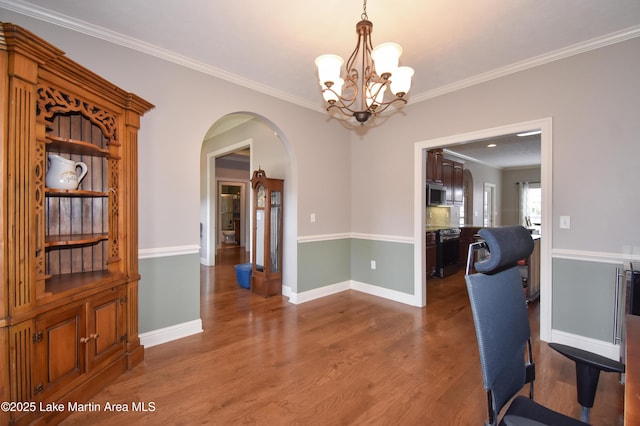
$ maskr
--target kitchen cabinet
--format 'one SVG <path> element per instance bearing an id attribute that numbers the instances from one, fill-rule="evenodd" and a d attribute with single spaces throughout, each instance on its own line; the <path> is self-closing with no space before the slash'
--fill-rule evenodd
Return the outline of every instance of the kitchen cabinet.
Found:
<path id="1" fill-rule="evenodd" d="M 464 167 L 462 163 L 446 158 L 442 159 L 442 182 L 446 190 L 446 203 L 450 205 L 462 205 L 463 201 L 463 175 Z"/>
<path id="2" fill-rule="evenodd" d="M 453 204 L 453 161 L 445 158 L 442 162 L 442 181 L 446 191 L 446 204 Z"/>
<path id="3" fill-rule="evenodd" d="M 442 172 L 443 153 L 442 149 L 436 149 L 427 151 L 426 176 L 426 183 L 435 183 L 442 184 L 443 181 Z"/>
<path id="4" fill-rule="evenodd" d="M 433 276 L 436 272 L 437 262 L 436 233 L 435 231 L 426 231 L 426 276 L 429 277 Z"/>
<path id="5" fill-rule="evenodd" d="M 433 149 L 427 151 L 426 172 L 426 183 L 436 183 L 444 186 L 446 191 L 446 204 L 453 205 L 463 205 L 463 178 L 464 164 L 444 157 L 443 149 Z"/>
<path id="6" fill-rule="evenodd" d="M 4 100 L 0 115 L 0 134 L 5 138 L 0 147 L 0 196 L 3 205 L 0 232 L 0 247 L 4 248 L 0 263 L 4 275 L 0 290 L 0 328 L 0 342 L 5 349 L 0 355 L 0 397 L 3 401 L 55 403 L 65 401 L 84 402 L 118 375 L 141 362 L 145 356 L 138 334 L 138 289 L 137 148 L 140 117 L 154 105 L 117 87 L 66 57 L 64 52 L 28 31 L 10 23 L 0 23 L 0 99 Z M 4 412 L 0 413 L 0 424 L 20 424 L 33 422 L 56 423 L 69 412 Z M 70 172 L 75 185 L 58 187 L 53 173 L 61 159 L 72 164 Z M 87 171 L 82 179 L 72 174 L 77 163 L 83 163 Z M 56 179 L 66 182 L 66 175 L 61 173 Z"/>

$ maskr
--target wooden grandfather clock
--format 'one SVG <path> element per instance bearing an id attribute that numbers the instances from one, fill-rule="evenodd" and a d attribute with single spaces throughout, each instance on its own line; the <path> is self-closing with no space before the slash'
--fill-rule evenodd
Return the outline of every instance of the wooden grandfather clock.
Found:
<path id="1" fill-rule="evenodd" d="M 282 262 L 283 252 L 282 248 L 283 236 L 283 180 L 268 178 L 262 168 L 253 172 L 251 181 L 253 190 L 254 201 L 253 206 L 253 221 L 254 227 L 252 247 L 252 268 L 251 287 L 252 291 L 264 297 L 268 297 L 282 294 Z"/>

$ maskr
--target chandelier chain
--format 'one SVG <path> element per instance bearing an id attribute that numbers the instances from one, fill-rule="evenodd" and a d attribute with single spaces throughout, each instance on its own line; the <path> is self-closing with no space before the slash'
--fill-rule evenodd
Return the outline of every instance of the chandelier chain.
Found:
<path id="1" fill-rule="evenodd" d="M 367 0 L 364 0 L 363 3 L 363 13 L 361 15 L 361 19 L 364 20 L 368 20 L 368 17 L 366 11 L 366 6 Z"/>

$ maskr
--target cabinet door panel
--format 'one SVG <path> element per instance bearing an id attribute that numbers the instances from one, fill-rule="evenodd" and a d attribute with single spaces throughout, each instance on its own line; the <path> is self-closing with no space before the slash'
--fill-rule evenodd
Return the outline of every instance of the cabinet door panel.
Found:
<path id="1" fill-rule="evenodd" d="M 96 298 L 90 301 L 88 305 L 88 327 L 90 340 L 89 347 L 90 352 L 89 355 L 90 369 L 113 356 L 124 353 L 126 340 L 125 331 L 125 305 L 124 300 L 125 292 L 123 288 L 118 290 Z"/>
<path id="2" fill-rule="evenodd" d="M 81 376 L 85 370 L 85 365 L 82 345 L 80 341 L 85 329 L 82 319 L 82 305 L 77 306 L 57 313 L 40 317 L 36 322 L 36 328 L 43 339 L 36 343 L 37 363 L 36 369 L 39 373 L 39 381 L 36 386 L 42 385 L 42 389 L 48 393 L 52 392 Z"/>

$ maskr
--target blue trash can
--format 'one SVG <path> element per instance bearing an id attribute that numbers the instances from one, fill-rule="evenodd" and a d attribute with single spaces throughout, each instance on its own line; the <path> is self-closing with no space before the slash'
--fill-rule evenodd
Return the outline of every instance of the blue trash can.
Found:
<path id="1" fill-rule="evenodd" d="M 236 272 L 236 276 L 237 280 L 239 286 L 246 289 L 250 289 L 250 281 L 252 270 L 252 263 L 247 263 L 243 264 L 239 264 L 234 266 Z"/>

